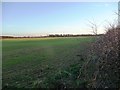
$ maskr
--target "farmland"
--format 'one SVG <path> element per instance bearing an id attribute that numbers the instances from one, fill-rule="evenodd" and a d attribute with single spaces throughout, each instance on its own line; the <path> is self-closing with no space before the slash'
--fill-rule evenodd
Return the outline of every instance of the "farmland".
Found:
<path id="1" fill-rule="evenodd" d="M 68 74 L 72 74 L 78 75 L 75 73 L 79 73 L 79 69 L 82 64 L 85 61 L 82 61 L 80 56 L 79 55 L 84 53 L 87 48 L 88 48 L 90 43 L 94 41 L 94 38 L 92 37 L 65 37 L 61 38 L 56 37 L 52 38 L 27 38 L 7 39 L 3 39 L 2 44 L 3 45 L 2 50 L 2 70 L 3 76 L 3 87 L 14 87 L 21 88 L 26 87 L 24 88 L 32 87 L 36 88 L 37 87 L 54 87 L 54 83 L 52 82 L 56 82 L 54 77 L 57 76 L 61 75 L 61 73 L 63 73 L 62 78 L 63 76 L 64 80 L 69 77 Z M 69 83 L 75 86 L 76 86 L 72 81 L 68 81 L 67 83 Z M 74 78 L 74 76 L 71 77 Z"/>

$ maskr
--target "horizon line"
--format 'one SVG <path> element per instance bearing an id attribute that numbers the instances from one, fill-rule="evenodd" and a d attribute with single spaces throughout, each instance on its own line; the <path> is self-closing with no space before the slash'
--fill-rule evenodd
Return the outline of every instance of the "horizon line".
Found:
<path id="1" fill-rule="evenodd" d="M 16 35 L 0 35 L 0 37 L 6 36 L 13 37 L 41 37 L 53 35 L 94 35 L 96 34 L 92 34 L 88 33 L 90 34 L 53 34 L 41 35 L 32 35 L 34 36 L 28 35 L 20 35 L 22 36 Z M 100 35 L 105 33 L 99 33 L 96 35 Z"/>

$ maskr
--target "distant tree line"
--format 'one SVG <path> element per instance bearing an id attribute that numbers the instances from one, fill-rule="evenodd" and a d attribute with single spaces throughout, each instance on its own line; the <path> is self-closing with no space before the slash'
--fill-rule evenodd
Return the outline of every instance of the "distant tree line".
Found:
<path id="1" fill-rule="evenodd" d="M 12 36 L 0 36 L 0 38 L 15 38 Z"/>
<path id="2" fill-rule="evenodd" d="M 2 39 L 7 38 L 38 38 L 51 37 L 73 37 L 86 36 L 100 36 L 104 34 L 99 34 L 95 35 L 91 34 L 79 34 L 75 35 L 71 34 L 50 34 L 47 36 L 23 36 L 21 37 L 17 36 L 19 37 L 9 36 L 0 36 L 0 38 L 4 38 Z"/>
<path id="3" fill-rule="evenodd" d="M 92 35 L 94 34 L 79 34 L 75 35 L 71 34 L 50 34 L 49 37 L 73 37 L 86 36 L 100 36 L 104 34 Z"/>

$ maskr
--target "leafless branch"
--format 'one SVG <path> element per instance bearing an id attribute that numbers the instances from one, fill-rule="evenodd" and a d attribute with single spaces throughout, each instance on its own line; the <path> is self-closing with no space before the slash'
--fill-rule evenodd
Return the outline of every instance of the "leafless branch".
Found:
<path id="1" fill-rule="evenodd" d="M 93 33 L 96 35 L 97 35 L 98 27 L 96 23 L 94 22 L 92 22 L 88 20 L 88 21 L 90 24 L 90 28 L 91 28 Z"/>

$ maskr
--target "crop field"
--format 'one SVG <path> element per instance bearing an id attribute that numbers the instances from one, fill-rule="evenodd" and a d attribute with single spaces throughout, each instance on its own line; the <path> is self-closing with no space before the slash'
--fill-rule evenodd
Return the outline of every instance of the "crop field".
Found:
<path id="1" fill-rule="evenodd" d="M 7 39 L 3 39 L 2 44 L 2 70 L 3 77 L 2 75 L 3 80 L 2 85 L 3 83 L 3 87 L 9 87 L 26 88 L 30 87 L 31 88 L 42 87 L 46 88 L 47 87 L 54 87 L 57 81 L 54 80 L 56 80 L 55 75 L 59 76 L 62 72 L 63 74 L 62 78 L 64 78 L 63 80 L 67 79 L 66 80 L 65 82 L 74 85 L 72 82 L 67 80 L 69 76 L 67 75 L 71 75 L 73 73 L 79 73 L 79 69 L 83 62 L 80 58 L 79 55 L 81 54 L 86 50 L 90 43 L 94 41 L 94 38 L 92 37 L 64 37 L 60 38 L 56 37 L 52 38 L 48 37 L 50 38 L 27 38 Z M 58 76 L 58 79 L 61 80 Z M 67 69 L 72 68 L 69 70 Z M 74 78 L 74 77 L 75 76 L 71 77 Z"/>

